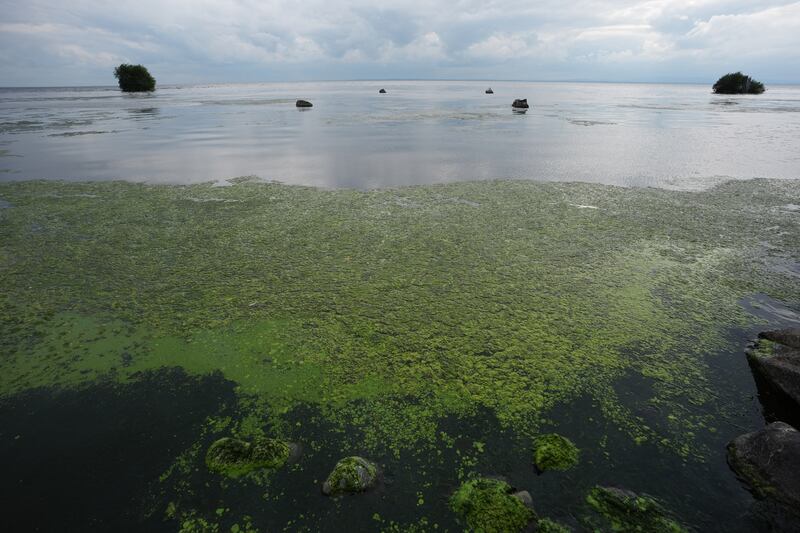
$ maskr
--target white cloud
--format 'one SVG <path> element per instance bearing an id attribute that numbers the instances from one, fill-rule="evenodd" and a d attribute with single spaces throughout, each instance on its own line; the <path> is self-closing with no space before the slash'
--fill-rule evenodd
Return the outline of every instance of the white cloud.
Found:
<path id="1" fill-rule="evenodd" d="M 285 0 L 120 0 L 112 4 L 98 0 L 0 0 L 4 19 L 0 26 L 0 68 L 7 83 L 26 83 L 27 79 L 42 80 L 68 72 L 71 65 L 96 66 L 93 82 L 108 81 L 108 67 L 119 61 L 141 62 L 160 68 L 166 81 L 177 73 L 199 80 L 217 79 L 234 69 L 240 75 L 280 77 L 296 66 L 309 76 L 324 70 L 326 78 L 338 64 L 344 76 L 370 77 L 370 73 L 446 77 L 458 74 L 487 78 L 507 72 L 509 63 L 525 63 L 512 72 L 551 72 L 562 78 L 612 78 L 621 72 L 617 67 L 627 65 L 626 76 L 637 80 L 637 72 L 655 73 L 662 79 L 683 80 L 690 76 L 713 75 L 737 62 L 737 68 L 764 64 L 776 76 L 799 77 L 796 34 L 800 21 L 800 2 L 773 0 L 577 0 L 567 3 L 557 0 L 386 0 L 377 6 L 370 0 L 309 0 L 301 5 Z M 57 84 L 81 80 L 51 79 Z"/>

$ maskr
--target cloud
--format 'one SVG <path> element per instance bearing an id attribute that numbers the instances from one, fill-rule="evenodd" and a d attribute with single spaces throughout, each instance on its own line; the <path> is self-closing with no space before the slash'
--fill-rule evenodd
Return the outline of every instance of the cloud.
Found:
<path id="1" fill-rule="evenodd" d="M 567 4 L 559 0 L 386 0 L 378 6 L 366 0 L 308 0 L 301 5 L 285 0 L 119 0 L 112 4 L 98 0 L 0 0 L 3 21 L 0 25 L 0 69 L 4 85 L 110 83 L 110 68 L 122 61 L 148 64 L 160 82 L 277 80 L 290 78 L 429 77 L 608 79 L 695 81 L 710 79 L 729 69 L 757 69 L 753 74 L 767 80 L 800 81 L 800 60 L 796 51 L 796 28 L 800 27 L 800 3 L 775 0 L 575 0 Z"/>

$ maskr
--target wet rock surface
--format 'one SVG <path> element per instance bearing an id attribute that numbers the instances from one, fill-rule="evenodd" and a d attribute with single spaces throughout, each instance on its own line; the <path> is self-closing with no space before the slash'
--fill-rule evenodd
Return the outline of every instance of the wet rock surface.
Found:
<path id="1" fill-rule="evenodd" d="M 728 460 L 731 467 L 756 497 L 775 502 L 797 511 L 798 519 L 796 526 L 800 529 L 800 474 L 800 431 L 783 422 L 774 422 L 763 429 L 737 437 L 727 446 Z"/>
<path id="2" fill-rule="evenodd" d="M 378 472 L 377 466 L 373 463 L 361 457 L 356 456 L 352 456 L 343 459 L 338 462 L 326 480 L 323 484 L 322 489 L 323 494 L 332 496 L 338 494 L 363 492 L 375 486 L 377 482 Z"/>
<path id="3" fill-rule="evenodd" d="M 800 328 L 762 332 L 757 340 L 747 351 L 748 361 L 756 379 L 762 401 L 767 411 L 775 413 L 773 419 L 782 419 L 787 422 L 797 424 L 797 414 L 800 409 Z"/>
<path id="4" fill-rule="evenodd" d="M 312 103 L 308 101 L 300 99 L 299 98 L 296 102 L 296 107 L 301 108 L 307 108 L 314 107 Z"/>
<path id="5" fill-rule="evenodd" d="M 527 103 L 527 99 L 515 99 L 512 104 L 512 108 L 525 109 L 529 108 L 529 104 Z"/>
<path id="6" fill-rule="evenodd" d="M 292 449 L 289 444 L 276 439 L 261 437 L 248 441 L 227 437 L 215 441 L 209 448 L 206 457 L 206 464 L 211 471 L 231 477 L 238 477 L 258 469 L 274 469 L 283 466 L 289 458 Z"/>
<path id="7" fill-rule="evenodd" d="M 592 508 L 604 518 L 613 531 L 624 532 L 678 533 L 687 531 L 685 527 L 671 517 L 669 513 L 658 501 L 646 495 L 640 495 L 624 488 L 598 486 L 593 488 L 587 497 L 587 501 Z M 597 530 L 597 523 L 593 529 Z M 607 526 L 600 529 L 606 530 Z"/>

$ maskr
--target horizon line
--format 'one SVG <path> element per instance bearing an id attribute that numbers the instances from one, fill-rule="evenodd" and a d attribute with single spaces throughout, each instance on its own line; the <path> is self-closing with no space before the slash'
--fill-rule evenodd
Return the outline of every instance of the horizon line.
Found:
<path id="1" fill-rule="evenodd" d="M 351 79 L 321 79 L 266 81 L 212 81 L 172 82 L 158 83 L 157 86 L 171 87 L 185 85 L 227 85 L 234 84 L 245 85 L 268 84 L 358 82 L 465 82 L 508 83 L 588 83 L 609 84 L 698 85 L 713 85 L 714 81 L 709 82 L 687 81 L 653 81 L 574 79 L 535 80 L 527 79 L 487 79 L 465 78 L 353 78 Z M 76 85 L 0 85 L 0 89 L 29 89 L 114 88 L 119 86 L 115 84 L 100 85 L 96 84 Z M 794 82 L 766 82 L 764 84 L 784 86 L 800 85 L 800 81 Z"/>

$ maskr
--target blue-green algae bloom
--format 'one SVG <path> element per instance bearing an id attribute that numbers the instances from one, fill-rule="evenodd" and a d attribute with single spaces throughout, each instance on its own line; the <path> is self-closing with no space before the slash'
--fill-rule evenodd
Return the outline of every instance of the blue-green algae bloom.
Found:
<path id="1" fill-rule="evenodd" d="M 627 490 L 611 487 L 593 487 L 587 498 L 587 503 L 606 520 L 606 525 L 611 527 L 611 531 L 625 533 L 688 533 L 687 529 L 671 517 L 661 504 L 651 497 L 636 494 Z"/>
<path id="2" fill-rule="evenodd" d="M 543 472 L 550 470 L 568 470 L 577 464 L 579 459 L 579 450 L 570 439 L 558 434 L 546 434 L 536 437 L 533 442 L 534 448 L 534 463 L 538 471 Z"/>
<path id="3" fill-rule="evenodd" d="M 478 478 L 465 481 L 451 497 L 450 502 L 451 508 L 465 523 L 469 530 L 478 533 L 514 533 L 522 531 L 536 518 L 535 512 L 523 503 L 521 499 L 514 496 L 514 492 L 511 486 L 504 481 L 490 478 Z"/>
<path id="4" fill-rule="evenodd" d="M 375 486 L 377 481 L 378 471 L 377 466 L 373 463 L 361 457 L 355 456 L 349 456 L 338 461 L 334 468 L 322 486 L 322 492 L 327 495 L 335 495 L 347 493 L 354 493 L 363 492 Z"/>
<path id="5" fill-rule="evenodd" d="M 635 442 L 649 442 L 682 457 L 706 457 L 703 441 L 715 428 L 728 397 L 716 391 L 711 367 L 715 356 L 737 348 L 729 333 L 754 323 L 740 302 L 754 294 L 783 301 L 800 301 L 800 289 L 792 273 L 800 246 L 800 222 L 795 212 L 782 208 L 800 196 L 800 184 L 792 180 L 730 182 L 702 192 L 618 188 L 592 184 L 513 181 L 458 183 L 373 191 L 325 190 L 238 179 L 223 188 L 209 184 L 170 186 L 115 182 L 74 183 L 33 181 L 0 183 L 0 197 L 11 206 L 0 212 L 0 398 L 39 388 L 81 388 L 103 380 L 125 382 L 144 371 L 178 367 L 195 376 L 218 372 L 235 384 L 240 403 L 237 424 L 255 414 L 280 437 L 298 439 L 303 435 L 284 435 L 287 412 L 305 405 L 319 411 L 327 424 L 346 434 L 346 448 L 394 455 L 436 446 L 439 422 L 488 410 L 504 428 L 530 440 L 553 423 L 548 417 L 554 408 L 588 397 L 602 416 Z M 624 383 L 634 379 L 645 385 L 635 403 L 624 399 Z M 645 420 L 638 408 L 648 408 L 655 420 Z M 346 431 L 355 421 L 360 431 Z"/>
<path id="6" fill-rule="evenodd" d="M 250 442 L 230 437 L 224 437 L 214 442 L 209 448 L 206 454 L 206 464 L 211 471 L 230 477 L 235 478 L 248 474 L 256 470 L 267 469 L 275 469 L 284 465 L 289 458 L 291 450 L 289 444 L 279 440 L 265 437 L 258 437 Z"/>

